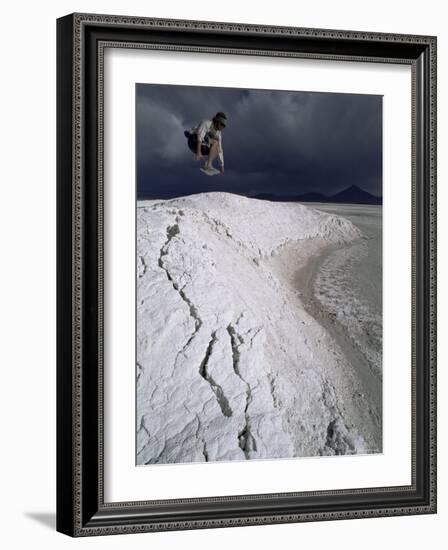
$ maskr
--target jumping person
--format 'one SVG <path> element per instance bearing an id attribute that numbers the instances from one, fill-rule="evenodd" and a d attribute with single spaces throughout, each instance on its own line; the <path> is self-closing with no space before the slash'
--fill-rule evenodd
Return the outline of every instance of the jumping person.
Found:
<path id="1" fill-rule="evenodd" d="M 224 161 L 222 143 L 222 130 L 225 128 L 227 120 L 226 115 L 222 112 L 218 112 L 211 120 L 207 119 L 202 120 L 199 125 L 183 133 L 188 139 L 188 147 L 194 154 L 196 160 L 201 160 L 204 155 L 207 159 L 201 170 L 208 175 L 214 175 L 218 173 L 224 174 Z M 213 167 L 213 162 L 216 157 L 219 157 L 220 165 L 220 171 Z"/>

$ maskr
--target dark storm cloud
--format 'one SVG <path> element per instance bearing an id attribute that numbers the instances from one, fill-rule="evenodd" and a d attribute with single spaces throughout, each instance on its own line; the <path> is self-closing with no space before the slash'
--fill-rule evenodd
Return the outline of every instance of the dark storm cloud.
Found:
<path id="1" fill-rule="evenodd" d="M 281 195 L 293 195 L 311 191 L 333 194 L 351 185 L 356 185 L 375 195 L 381 195 L 382 165 L 382 100 L 381 96 L 259 90 L 244 90 L 225 88 L 137 84 L 136 105 L 137 151 L 137 183 L 140 196 L 167 197 L 205 191 L 220 190 L 249 194 L 270 193 Z M 218 111 L 225 111 L 229 122 L 223 133 L 223 146 L 226 172 L 223 176 L 207 177 L 199 171 L 199 165 L 187 147 L 183 132 L 205 118 L 211 118 Z"/>

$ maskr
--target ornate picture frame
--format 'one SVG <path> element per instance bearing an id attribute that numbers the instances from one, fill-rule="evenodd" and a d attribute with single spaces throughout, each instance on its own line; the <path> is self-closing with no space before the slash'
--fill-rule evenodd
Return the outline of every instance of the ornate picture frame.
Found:
<path id="1" fill-rule="evenodd" d="M 88 14 L 71 14 L 57 21 L 57 334 L 57 530 L 71 536 L 86 536 L 173 530 L 436 513 L 436 45 L 437 37 L 200 21 L 160 19 Z M 412 127 L 412 275 L 412 352 L 410 357 L 412 426 L 411 463 L 411 485 L 250 494 L 179 498 L 162 500 L 152 498 L 150 489 L 145 500 L 105 502 L 104 455 L 104 346 L 104 230 L 104 53 L 106 48 L 199 52 L 323 60 L 408 65 L 412 74 L 412 110 L 409 114 Z"/>

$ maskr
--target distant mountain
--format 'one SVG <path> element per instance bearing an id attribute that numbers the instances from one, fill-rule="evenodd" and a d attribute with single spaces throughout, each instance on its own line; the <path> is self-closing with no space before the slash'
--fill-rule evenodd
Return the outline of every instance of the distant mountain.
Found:
<path id="1" fill-rule="evenodd" d="M 382 197 L 378 197 L 371 194 L 354 185 L 352 185 L 344 190 L 329 196 L 316 192 L 309 192 L 297 195 L 283 196 L 270 193 L 263 193 L 255 195 L 254 198 L 278 202 L 319 202 L 342 203 L 365 204 L 369 204 L 378 205 L 382 204 Z"/>
<path id="2" fill-rule="evenodd" d="M 353 185 L 336 194 L 329 198 L 330 202 L 346 203 L 367 204 L 382 204 L 382 197 L 377 197 L 365 191 L 354 185 Z"/>

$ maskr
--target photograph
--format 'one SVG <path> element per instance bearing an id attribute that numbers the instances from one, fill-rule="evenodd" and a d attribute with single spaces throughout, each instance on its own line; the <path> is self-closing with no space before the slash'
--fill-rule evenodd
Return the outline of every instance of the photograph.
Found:
<path id="1" fill-rule="evenodd" d="M 399 16 L 385 29 L 383 16 L 375 29 L 352 28 L 336 21 L 334 26 L 256 21 L 248 11 L 245 22 L 228 21 L 76 12 L 57 18 L 57 201 L 57 377 L 56 530 L 74 538 L 284 524 L 437 514 L 437 36 L 417 27 L 403 32 Z"/>
<path id="2" fill-rule="evenodd" d="M 136 359 L 135 462 L 137 466 L 378 454 L 383 452 L 383 321 L 382 317 L 383 97 L 379 95 L 309 91 L 197 86 L 138 82 L 135 86 L 135 150 L 136 268 L 135 273 Z"/>

